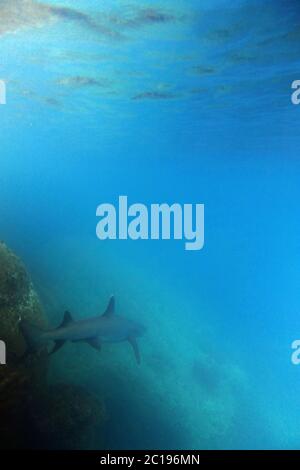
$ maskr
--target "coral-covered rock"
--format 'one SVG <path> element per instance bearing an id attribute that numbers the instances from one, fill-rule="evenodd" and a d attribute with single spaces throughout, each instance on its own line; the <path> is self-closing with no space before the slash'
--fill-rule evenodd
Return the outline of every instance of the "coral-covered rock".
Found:
<path id="1" fill-rule="evenodd" d="M 28 294 L 30 286 L 30 282 L 24 265 L 18 257 L 13 252 L 9 250 L 3 242 L 0 242 L 0 308 L 7 306 L 13 306 L 20 303 Z"/>
<path id="2" fill-rule="evenodd" d="M 24 449 L 29 448 L 42 449 L 76 449 L 101 448 L 103 444 L 103 436 L 102 432 L 105 420 L 105 413 L 102 401 L 80 387 L 64 384 L 48 386 L 47 378 L 48 355 L 46 351 L 22 359 L 26 346 L 18 324 L 21 317 L 40 327 L 45 327 L 47 324 L 43 309 L 22 261 L 8 249 L 4 243 L 0 243 L 0 339 L 5 341 L 7 350 L 7 366 L 0 366 L 0 449 Z"/>
<path id="3" fill-rule="evenodd" d="M 0 339 L 5 342 L 7 351 L 7 365 L 0 367 L 0 448 L 22 447 L 25 445 L 26 427 L 24 419 L 26 412 L 26 405 L 28 397 L 37 393 L 45 386 L 48 359 L 44 353 L 27 361 L 22 361 L 18 358 L 24 353 L 26 346 L 18 325 L 19 317 L 25 318 L 32 322 L 42 326 L 46 326 L 46 319 L 37 295 L 33 287 L 24 265 L 20 259 L 1 242 L 0 247 Z"/>
<path id="4" fill-rule="evenodd" d="M 18 326 L 18 321 L 20 317 L 40 326 L 46 326 L 46 319 L 41 305 L 22 261 L 1 242 L 0 245 L 0 328 L 1 340 L 5 341 L 9 354 L 21 355 L 24 351 L 25 347 L 24 340 Z"/>

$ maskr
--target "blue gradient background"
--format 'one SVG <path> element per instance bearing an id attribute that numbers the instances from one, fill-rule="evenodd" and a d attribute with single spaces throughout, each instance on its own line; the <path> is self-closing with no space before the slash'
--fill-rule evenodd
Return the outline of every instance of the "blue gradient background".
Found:
<path id="1" fill-rule="evenodd" d="M 51 325 L 58 323 L 66 306 L 79 319 L 103 310 L 111 292 L 116 295 L 118 312 L 145 323 L 148 333 L 140 342 L 143 364 L 138 368 L 127 345 L 106 346 L 100 355 L 83 345 L 68 345 L 53 357 L 48 381 L 64 380 L 81 384 L 104 397 L 109 413 L 106 436 L 106 448 L 300 448 L 299 369 L 291 364 L 291 342 L 300 335 L 300 236 L 299 213 L 300 186 L 299 133 L 300 108 L 291 104 L 291 82 L 299 77 L 299 36 L 300 4 L 296 1 L 235 1 L 233 6 L 222 0 L 143 2 L 145 1 L 50 1 L 86 13 L 105 26 L 123 34 L 119 39 L 67 18 L 17 29 L 13 34 L 0 34 L 1 54 L 0 76 L 7 81 L 7 105 L 0 108 L 0 236 L 24 259 L 43 302 Z M 99 241 L 96 237 L 96 206 L 103 202 L 115 203 L 121 194 L 128 195 L 129 202 L 206 203 L 205 249 L 198 252 L 186 252 L 182 241 Z M 125 22 L 147 7 L 161 13 L 161 20 Z M 87 82 L 79 86 L 69 77 L 80 77 L 103 81 L 103 85 Z"/>

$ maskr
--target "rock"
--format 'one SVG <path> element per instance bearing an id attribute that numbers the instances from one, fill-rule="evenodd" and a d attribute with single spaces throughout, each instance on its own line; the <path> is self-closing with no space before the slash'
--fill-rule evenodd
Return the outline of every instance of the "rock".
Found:
<path id="1" fill-rule="evenodd" d="M 19 258 L 16 257 L 6 246 L 3 242 L 0 242 L 0 307 L 13 306 L 20 303 L 28 294 L 30 283 L 25 267 Z"/>
<path id="2" fill-rule="evenodd" d="M 23 447 L 25 442 L 26 430 L 25 416 L 28 397 L 36 395 L 45 386 L 46 380 L 48 358 L 45 353 L 22 362 L 18 359 L 23 353 L 26 346 L 18 325 L 18 318 L 22 317 L 43 327 L 47 324 L 43 310 L 24 265 L 18 257 L 1 242 L 0 247 L 0 339 L 5 342 L 7 351 L 7 366 L 0 366 L 0 448 Z"/>
<path id="3" fill-rule="evenodd" d="M 31 322 L 41 327 L 46 326 L 47 322 L 42 307 L 23 263 L 16 255 L 9 250 L 2 241 L 0 244 L 0 324 L 1 340 L 5 341 L 8 353 L 12 354 L 21 355 L 24 351 L 25 347 L 24 340 L 19 330 L 18 321 L 20 317 L 27 319 Z"/>
<path id="4" fill-rule="evenodd" d="M 83 388 L 74 385 L 62 384 L 57 384 L 48 387 L 42 395 L 38 399 L 31 403 L 30 410 L 34 440 L 31 447 L 43 449 L 70 449 L 74 450 L 79 449 L 103 448 L 103 430 L 106 419 L 106 414 L 103 402 Z"/>
<path id="5" fill-rule="evenodd" d="M 18 321 L 21 317 L 40 327 L 47 327 L 47 322 L 41 304 L 23 263 L 4 243 L 0 241 L 0 339 L 6 343 L 7 355 L 7 365 L 0 368 L 0 449 L 78 449 L 99 448 L 103 447 L 103 436 L 102 432 L 105 420 L 105 414 L 103 402 L 80 387 L 66 384 L 48 385 L 47 379 L 48 356 L 47 351 L 29 356 L 26 360 L 22 359 L 26 346 L 18 325 Z"/>

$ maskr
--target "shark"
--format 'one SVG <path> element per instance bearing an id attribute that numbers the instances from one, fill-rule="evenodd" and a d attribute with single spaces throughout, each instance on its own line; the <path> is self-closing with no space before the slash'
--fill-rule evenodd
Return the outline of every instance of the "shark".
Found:
<path id="1" fill-rule="evenodd" d="M 51 342 L 55 344 L 49 354 L 57 352 L 65 343 L 69 341 L 74 343 L 85 342 L 95 349 L 100 351 L 103 343 L 117 343 L 127 341 L 132 347 L 137 363 L 141 364 L 141 358 L 137 338 L 143 335 L 145 331 L 145 327 L 138 323 L 127 319 L 115 313 L 115 297 L 111 296 L 106 310 L 100 315 L 75 321 L 70 312 L 66 310 L 62 323 L 57 328 L 44 330 L 34 325 L 24 319 L 20 319 L 19 323 L 21 332 L 25 340 L 27 348 L 23 356 L 27 356 L 41 349 Z"/>

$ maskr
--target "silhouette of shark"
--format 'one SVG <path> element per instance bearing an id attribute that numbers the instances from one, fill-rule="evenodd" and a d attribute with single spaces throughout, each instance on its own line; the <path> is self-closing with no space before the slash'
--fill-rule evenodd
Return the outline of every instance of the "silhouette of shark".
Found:
<path id="1" fill-rule="evenodd" d="M 138 365 L 141 361 L 140 354 L 136 338 L 142 335 L 145 330 L 143 326 L 115 314 L 115 298 L 112 296 L 104 313 L 98 316 L 76 321 L 73 319 L 70 313 L 66 311 L 61 325 L 57 329 L 43 330 L 31 324 L 27 320 L 20 319 L 20 329 L 27 344 L 27 349 L 23 357 L 35 352 L 40 349 L 49 342 L 54 342 L 55 344 L 50 354 L 52 354 L 59 350 L 67 341 L 76 342 L 85 342 L 97 350 L 101 350 L 102 343 L 114 343 L 128 341 L 132 346 Z"/>

